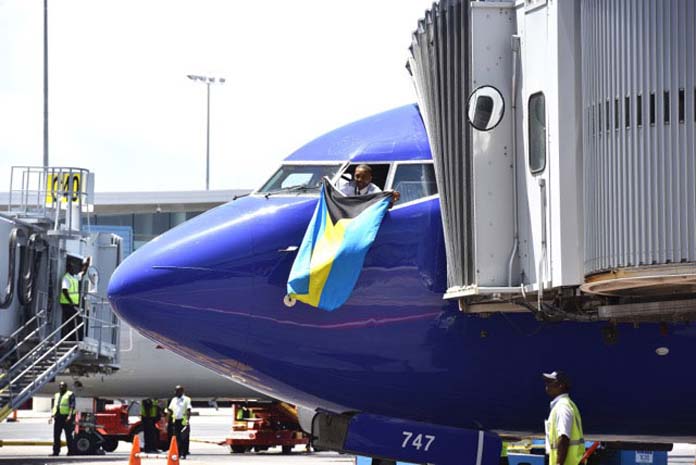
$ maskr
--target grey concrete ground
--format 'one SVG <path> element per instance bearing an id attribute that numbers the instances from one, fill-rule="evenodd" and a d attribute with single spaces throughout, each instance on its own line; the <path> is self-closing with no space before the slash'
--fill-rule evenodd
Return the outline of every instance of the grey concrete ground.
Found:
<path id="1" fill-rule="evenodd" d="M 304 452 L 304 447 L 298 447 L 291 455 L 282 455 L 279 448 L 262 453 L 231 454 L 228 447 L 214 444 L 224 440 L 231 425 L 231 410 L 196 409 L 199 414 L 191 419 L 191 433 L 192 441 L 190 447 L 191 455 L 181 463 L 200 464 L 268 465 L 275 463 L 279 465 L 354 465 L 354 457 L 329 452 L 311 453 Z M 50 445 L 0 447 L 0 465 L 9 463 L 24 464 L 50 464 L 79 463 L 85 465 L 106 463 L 127 464 L 132 444 L 121 442 L 115 452 L 93 457 L 48 457 L 52 450 Z M 38 414 L 31 412 L 19 412 L 19 421 L 15 423 L 0 422 L 0 440 L 29 440 L 39 442 L 43 441 L 49 443 L 52 439 L 52 425 L 48 425 L 48 414 Z M 143 465 L 166 464 L 166 458 L 143 458 Z M 60 453 L 65 454 L 64 447 Z"/>
<path id="2" fill-rule="evenodd" d="M 256 454 L 230 454 L 229 448 L 214 444 L 225 439 L 231 423 L 231 410 L 196 409 L 199 415 L 192 418 L 191 427 L 192 434 L 191 455 L 184 463 L 197 464 L 272 465 L 353 465 L 355 457 L 328 452 L 306 453 L 300 446 L 292 455 L 282 455 L 278 449 Z M 107 463 L 123 465 L 127 464 L 131 446 L 129 443 L 121 443 L 115 452 L 95 457 L 47 457 L 51 452 L 51 445 L 31 446 L 12 446 L 0 448 L 0 465 L 9 463 L 24 464 L 48 464 L 79 463 L 85 465 Z M 0 422 L 0 440 L 26 440 L 50 442 L 52 438 L 52 426 L 48 424 L 48 414 L 38 414 L 31 412 L 20 412 L 18 423 Z M 673 451 L 669 455 L 669 465 L 696 465 L 695 459 L 696 445 L 690 444 L 676 444 Z M 166 460 L 162 458 L 142 459 L 143 465 L 166 464 Z"/>

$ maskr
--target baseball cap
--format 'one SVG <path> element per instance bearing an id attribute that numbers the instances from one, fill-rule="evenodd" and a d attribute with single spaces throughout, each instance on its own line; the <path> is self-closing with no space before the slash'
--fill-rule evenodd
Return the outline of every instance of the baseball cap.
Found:
<path id="1" fill-rule="evenodd" d="M 547 381 L 561 382 L 567 386 L 570 386 L 570 379 L 565 372 L 558 370 L 560 371 L 554 371 L 550 373 L 542 373 L 544 380 Z"/>

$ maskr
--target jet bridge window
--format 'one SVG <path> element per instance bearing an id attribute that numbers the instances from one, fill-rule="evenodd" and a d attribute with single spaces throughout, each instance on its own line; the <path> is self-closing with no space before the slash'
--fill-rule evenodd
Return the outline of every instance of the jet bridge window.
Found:
<path id="1" fill-rule="evenodd" d="M 419 163 L 417 164 L 398 164 L 392 184 L 392 189 L 400 193 L 400 199 L 396 204 L 402 204 L 413 201 L 438 193 L 433 164 L 429 163 Z"/>
<path id="2" fill-rule="evenodd" d="M 323 177 L 333 178 L 333 177 L 340 167 L 339 163 L 330 165 L 283 165 L 266 183 L 259 192 L 263 193 L 315 189 L 319 188 Z"/>
<path id="3" fill-rule="evenodd" d="M 546 164 L 546 128 L 545 99 L 544 94 L 541 92 L 530 96 L 528 104 L 528 113 L 529 163 L 531 173 L 535 174 L 544 171 Z"/>

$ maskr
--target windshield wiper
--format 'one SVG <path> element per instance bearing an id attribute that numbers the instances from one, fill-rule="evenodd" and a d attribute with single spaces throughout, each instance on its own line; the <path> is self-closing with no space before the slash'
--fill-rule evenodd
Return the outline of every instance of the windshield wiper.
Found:
<path id="1" fill-rule="evenodd" d="M 283 193 L 292 192 L 301 192 L 311 190 L 320 189 L 321 185 L 300 184 L 300 185 L 291 186 L 272 191 L 265 193 L 265 198 L 269 198 L 272 195 Z"/>

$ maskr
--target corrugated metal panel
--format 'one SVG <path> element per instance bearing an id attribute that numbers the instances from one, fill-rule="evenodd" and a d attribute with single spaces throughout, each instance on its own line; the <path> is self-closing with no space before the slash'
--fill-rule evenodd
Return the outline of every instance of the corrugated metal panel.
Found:
<path id="1" fill-rule="evenodd" d="M 696 261 L 696 154 L 695 145 L 696 123 L 696 3 L 692 0 L 582 0 L 583 84 L 586 243 L 585 273 L 590 274 L 613 268 Z"/>
<path id="2" fill-rule="evenodd" d="M 449 288 L 474 284 L 473 220 L 472 183 L 471 130 L 467 124 L 465 107 L 470 90 L 470 52 L 469 29 L 470 7 L 468 0 L 443 0 L 426 13 L 425 18 L 419 22 L 418 29 L 413 36 L 409 69 L 415 81 L 421 113 L 423 117 L 431 146 L 440 196 L 443 223 L 445 234 Z"/>

